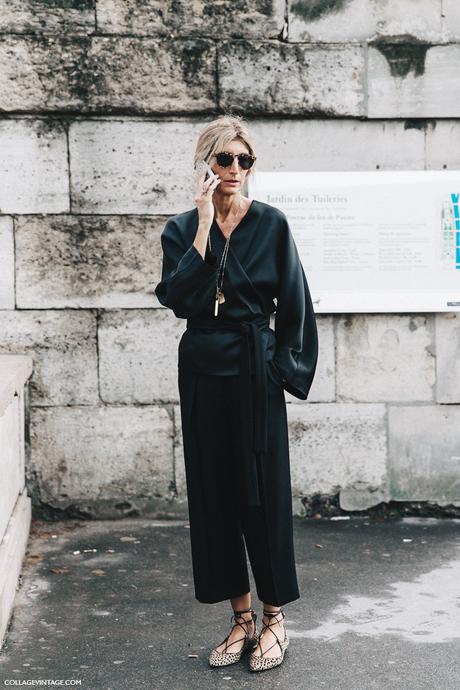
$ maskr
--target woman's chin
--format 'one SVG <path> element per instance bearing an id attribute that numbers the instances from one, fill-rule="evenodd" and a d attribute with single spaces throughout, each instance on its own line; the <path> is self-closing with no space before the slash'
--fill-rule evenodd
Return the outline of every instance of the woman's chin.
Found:
<path id="1" fill-rule="evenodd" d="M 239 185 L 224 185 L 220 191 L 219 189 L 220 192 L 226 195 L 231 195 L 240 194 L 241 192 L 241 186 Z"/>

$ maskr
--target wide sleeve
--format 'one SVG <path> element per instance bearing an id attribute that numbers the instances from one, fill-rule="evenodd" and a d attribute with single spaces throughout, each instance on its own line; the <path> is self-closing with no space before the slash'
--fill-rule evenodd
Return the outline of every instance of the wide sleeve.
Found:
<path id="1" fill-rule="evenodd" d="M 318 355 L 318 335 L 315 314 L 307 281 L 294 239 L 285 215 L 283 214 L 282 223 L 282 235 L 279 248 L 278 263 L 279 279 L 274 329 L 276 338 L 276 349 L 274 355 L 274 364 L 279 373 L 281 384 L 286 391 L 303 401 L 307 398 L 315 373 Z"/>
<path id="2" fill-rule="evenodd" d="M 204 259 L 193 244 L 188 247 L 184 246 L 182 234 L 174 221 L 169 218 L 161 235 L 161 244 L 163 253 L 161 281 L 156 286 L 155 293 L 160 303 L 173 311 L 178 318 L 188 318 L 207 311 L 212 313 L 216 288 L 217 258 L 207 247 Z"/>

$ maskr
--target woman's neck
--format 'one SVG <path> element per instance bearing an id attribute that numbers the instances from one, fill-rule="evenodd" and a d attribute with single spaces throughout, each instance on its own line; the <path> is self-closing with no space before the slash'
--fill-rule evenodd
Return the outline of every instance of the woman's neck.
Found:
<path id="1" fill-rule="evenodd" d="M 217 218 L 224 221 L 237 215 L 245 206 L 245 199 L 241 194 L 229 195 L 218 195 L 214 192 L 213 201 Z"/>

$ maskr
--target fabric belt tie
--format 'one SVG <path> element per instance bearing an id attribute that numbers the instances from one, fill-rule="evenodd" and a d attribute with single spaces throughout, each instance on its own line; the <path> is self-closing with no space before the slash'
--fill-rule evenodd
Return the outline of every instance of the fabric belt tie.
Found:
<path id="1" fill-rule="evenodd" d="M 259 319 L 251 321 L 234 321 L 221 318 L 204 316 L 187 319 L 187 328 L 193 327 L 235 331 L 241 333 L 240 364 L 240 406 L 241 448 L 241 467 L 244 483 L 245 500 L 248 507 L 260 505 L 259 478 L 258 460 L 262 454 L 266 453 L 268 445 L 268 426 L 267 422 L 268 410 L 267 369 L 262 331 L 269 328 L 269 318 L 264 316 Z M 253 344 L 255 376 L 254 391 L 252 386 L 251 373 L 251 340 Z"/>

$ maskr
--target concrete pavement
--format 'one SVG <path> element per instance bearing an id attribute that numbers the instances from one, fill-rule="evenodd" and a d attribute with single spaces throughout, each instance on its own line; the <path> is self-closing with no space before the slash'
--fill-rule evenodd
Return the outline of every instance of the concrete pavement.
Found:
<path id="1" fill-rule="evenodd" d="M 220 690 L 250 688 L 353 690 L 460 690 L 460 520 L 429 518 L 388 518 L 352 517 L 348 519 L 294 519 L 296 549 L 301 599 L 285 606 L 287 628 L 291 641 L 282 667 L 257 674 L 248 671 L 247 658 L 233 666 L 217 669 L 207 667 L 208 652 L 228 634 L 231 611 L 228 603 L 200 604 L 194 597 L 187 521 L 160 521 L 139 518 L 116 521 L 33 523 L 12 622 L 0 658 L 0 680 L 5 687 L 12 681 L 72 679 L 85 690 Z M 260 617 L 262 608 L 255 595 L 252 602 Z"/>

